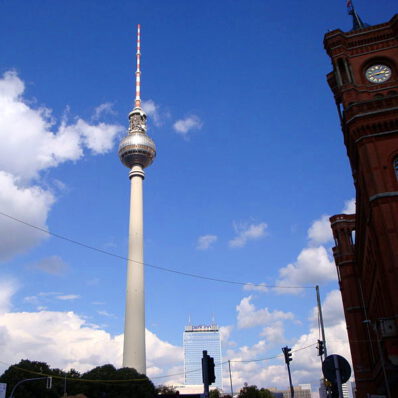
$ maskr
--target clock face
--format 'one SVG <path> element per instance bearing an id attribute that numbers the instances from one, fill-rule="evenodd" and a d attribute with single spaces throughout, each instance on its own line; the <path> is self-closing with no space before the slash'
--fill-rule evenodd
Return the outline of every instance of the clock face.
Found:
<path id="1" fill-rule="evenodd" d="M 366 77 L 370 82 L 375 83 L 382 83 L 388 80 L 391 76 L 391 70 L 388 66 L 381 64 L 377 64 L 370 67 L 366 70 Z"/>

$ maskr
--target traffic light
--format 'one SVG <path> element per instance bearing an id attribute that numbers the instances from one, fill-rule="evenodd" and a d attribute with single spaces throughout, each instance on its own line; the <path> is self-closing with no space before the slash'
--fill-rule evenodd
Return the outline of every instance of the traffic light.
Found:
<path id="1" fill-rule="evenodd" d="M 215 382 L 216 379 L 215 374 L 215 367 L 214 358 L 209 356 L 208 359 L 208 373 L 209 385 Z"/>
<path id="2" fill-rule="evenodd" d="M 325 352 L 324 343 L 322 340 L 318 340 L 318 356 L 322 356 L 324 353 Z"/>
<path id="3" fill-rule="evenodd" d="M 52 387 L 52 378 L 50 375 L 48 378 L 47 376 L 46 383 L 46 387 L 47 389 L 51 389 Z"/>
<path id="4" fill-rule="evenodd" d="M 210 385 L 215 382 L 216 379 L 215 374 L 215 367 L 214 358 L 209 356 L 207 353 L 207 351 L 203 351 L 202 364 L 202 375 L 203 383 L 206 385 Z"/>
<path id="5" fill-rule="evenodd" d="M 291 348 L 290 348 L 287 346 L 283 347 L 282 349 L 285 359 L 285 363 L 288 364 L 292 361 L 292 359 Z"/>

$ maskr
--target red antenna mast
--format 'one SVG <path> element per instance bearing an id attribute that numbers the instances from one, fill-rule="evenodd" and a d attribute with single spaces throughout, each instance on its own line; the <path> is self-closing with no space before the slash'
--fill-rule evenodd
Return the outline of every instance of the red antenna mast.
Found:
<path id="1" fill-rule="evenodd" d="M 140 88 L 140 78 L 141 74 L 140 65 L 140 59 L 141 55 L 140 48 L 140 24 L 138 24 L 137 31 L 137 50 L 136 54 L 137 62 L 136 79 L 136 90 L 135 107 L 141 107 Z"/>

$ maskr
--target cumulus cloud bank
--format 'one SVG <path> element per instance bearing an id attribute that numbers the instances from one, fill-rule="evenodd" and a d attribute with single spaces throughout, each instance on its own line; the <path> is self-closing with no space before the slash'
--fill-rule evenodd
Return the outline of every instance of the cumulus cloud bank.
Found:
<path id="1" fill-rule="evenodd" d="M 260 309 L 256 309 L 255 305 L 251 303 L 252 296 L 248 296 L 243 298 L 236 308 L 237 310 L 237 320 L 238 328 L 249 328 L 260 325 L 265 325 L 275 321 L 282 320 L 290 320 L 294 319 L 293 313 L 289 312 L 285 312 L 277 310 L 271 311 L 267 308 Z"/>
<path id="2" fill-rule="evenodd" d="M 309 321 L 309 331 L 296 338 L 294 343 L 285 341 L 283 323 L 287 313 L 280 314 L 276 311 L 271 312 L 266 309 L 257 310 L 251 302 L 252 297 L 245 297 L 237 307 L 237 320 L 238 324 L 243 312 L 250 314 L 248 324 L 255 326 L 261 323 L 254 319 L 253 315 L 258 316 L 264 321 L 269 322 L 260 333 L 258 341 L 252 345 L 226 349 L 226 356 L 230 359 L 233 377 L 234 390 L 238 391 L 245 382 L 259 386 L 270 387 L 286 388 L 287 384 L 286 377 L 286 369 L 280 349 L 281 345 L 287 343 L 292 347 L 293 357 L 292 377 L 296 384 L 303 383 L 312 383 L 313 387 L 318 386 L 321 375 L 320 362 L 315 345 L 319 338 L 318 319 L 316 306 L 312 309 Z M 351 362 L 351 358 L 340 291 L 334 289 L 326 297 L 322 304 L 328 352 L 341 354 Z M 274 362 L 265 361 L 245 362 L 254 359 L 272 357 L 279 353 L 279 358 Z M 229 372 L 225 367 L 223 376 L 224 384 L 229 386 Z"/>
<path id="3" fill-rule="evenodd" d="M 26 358 L 44 361 L 55 367 L 66 369 L 74 368 L 79 371 L 86 371 L 96 366 L 111 363 L 118 367 L 122 367 L 123 335 L 119 334 L 114 336 L 97 326 L 89 323 L 81 316 L 71 311 L 66 312 L 56 311 L 22 312 L 10 312 L 12 295 L 17 291 L 16 281 L 0 280 L 0 342 L 2 349 L 2 362 L 0 366 L 0 373 L 7 367 L 7 363 L 12 364 Z M 168 367 L 179 365 L 183 360 L 182 347 L 176 346 L 162 340 L 148 329 L 146 333 L 148 365 L 148 375 L 166 374 Z"/>
<path id="4" fill-rule="evenodd" d="M 46 230 L 47 215 L 55 201 L 55 197 L 52 191 L 40 186 L 40 172 L 55 167 L 66 161 L 76 161 L 82 158 L 86 151 L 94 155 L 103 154 L 111 150 L 117 135 L 123 130 L 122 126 L 100 122 L 92 124 L 78 117 L 69 124 L 65 119 L 57 126 L 50 109 L 43 106 L 34 108 L 24 97 L 25 85 L 15 71 L 7 71 L 0 79 L 0 139 L 2 143 L 0 147 L 0 211 L 23 220 Z M 5 260 L 36 245 L 40 240 L 45 238 L 45 234 L 20 225 L 10 219 L 0 216 L 0 233 L 3 239 L 0 243 L 0 260 Z M 98 118 L 102 113 L 109 109 L 109 105 L 105 104 L 98 106 L 94 116 Z"/>

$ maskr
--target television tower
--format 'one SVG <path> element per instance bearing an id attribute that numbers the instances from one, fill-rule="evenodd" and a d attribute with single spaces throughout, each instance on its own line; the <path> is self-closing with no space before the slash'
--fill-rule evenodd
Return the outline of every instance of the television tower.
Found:
<path id="1" fill-rule="evenodd" d="M 127 135 L 120 142 L 118 154 L 122 163 L 130 169 L 129 176 L 131 183 L 130 210 L 128 255 L 127 280 L 124 338 L 123 367 L 135 368 L 141 374 L 146 374 L 145 330 L 144 270 L 143 245 L 143 185 L 144 173 L 143 169 L 152 163 L 156 155 L 156 148 L 154 142 L 146 133 L 146 114 L 141 108 L 140 85 L 141 72 L 140 67 L 140 25 L 138 25 L 137 38 L 137 51 L 136 90 L 135 105 L 129 116 L 129 127 Z"/>

